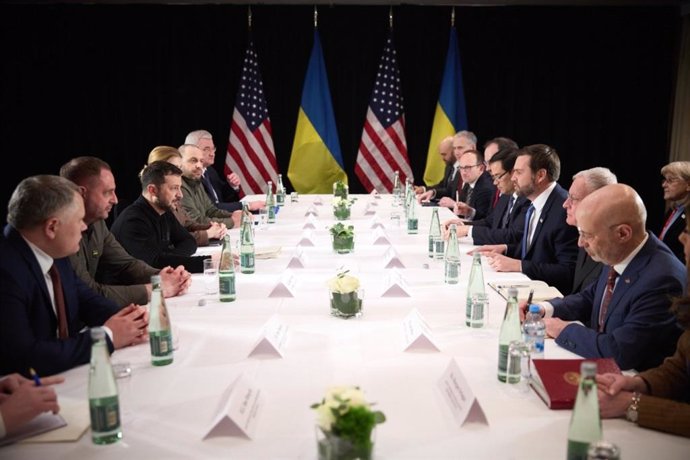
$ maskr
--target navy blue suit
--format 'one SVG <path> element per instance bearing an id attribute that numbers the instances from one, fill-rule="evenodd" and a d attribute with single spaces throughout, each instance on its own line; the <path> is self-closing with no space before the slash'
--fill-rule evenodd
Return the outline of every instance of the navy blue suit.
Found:
<path id="1" fill-rule="evenodd" d="M 231 212 L 242 209 L 242 204 L 239 200 L 239 194 L 224 180 L 220 176 L 215 168 L 211 165 L 206 169 L 201 181 L 207 194 L 213 203 L 220 209 L 226 210 Z"/>
<path id="2" fill-rule="evenodd" d="M 469 200 L 467 198 L 468 190 L 463 189 L 459 196 L 460 200 L 476 210 L 473 219 L 482 219 L 487 216 L 492 209 L 492 204 L 496 189 L 490 175 L 485 170 L 476 181 Z"/>
<path id="3" fill-rule="evenodd" d="M 91 339 L 88 331 L 79 332 L 84 324 L 90 327 L 100 326 L 120 309 L 118 305 L 89 288 L 75 273 L 68 258 L 53 261 L 59 272 L 63 288 L 69 335 L 69 339 L 59 340 L 57 336 L 57 319 L 45 279 L 35 255 L 20 234 L 8 224 L 4 231 L 4 237 L 0 243 L 0 329 L 0 375 L 15 372 L 27 375 L 30 367 L 34 368 L 39 375 L 53 375 L 90 361 Z M 113 347 L 108 338 L 108 345 L 112 353 Z"/>
<path id="4" fill-rule="evenodd" d="M 686 219 L 685 212 L 681 212 L 683 213 L 675 219 L 665 234 L 662 240 L 679 259 L 683 264 L 685 260 L 683 244 L 677 239 L 686 227 Z M 670 209 L 665 215 L 664 222 L 669 218 L 670 214 L 674 212 L 674 209 Z"/>
<path id="5" fill-rule="evenodd" d="M 576 228 L 566 223 L 566 210 L 562 207 L 568 193 L 558 183 L 547 199 L 533 233 L 531 244 L 522 262 L 522 272 L 532 279 L 542 280 L 558 289 L 565 295 L 571 292 L 578 249 L 577 243 L 578 233 Z M 507 255 L 513 258 L 521 259 L 521 242 L 514 244 L 509 244 Z"/>
<path id="6" fill-rule="evenodd" d="M 507 211 L 511 195 L 502 195 L 499 199 L 496 205 L 485 219 L 471 222 L 473 244 L 477 245 L 492 244 L 505 244 L 518 243 L 521 241 L 524 230 L 524 222 L 526 211 L 530 204 L 529 200 L 521 196 L 517 197 L 505 227 L 503 225 L 503 217 Z"/>
<path id="7" fill-rule="evenodd" d="M 619 277 L 607 310 L 603 332 L 598 332 L 598 320 L 600 307 L 608 276 L 608 267 L 603 269 L 597 281 L 589 285 L 578 293 L 550 301 L 554 308 L 554 316 L 567 321 L 578 320 L 589 326 L 569 325 L 561 332 L 556 340 L 557 344 L 586 358 L 613 357 L 622 369 L 635 369 L 640 371 L 660 365 L 664 358 L 673 354 L 681 331 L 669 309 L 672 297 L 681 296 L 686 280 L 686 269 L 669 249 L 649 231 L 649 239 Z"/>

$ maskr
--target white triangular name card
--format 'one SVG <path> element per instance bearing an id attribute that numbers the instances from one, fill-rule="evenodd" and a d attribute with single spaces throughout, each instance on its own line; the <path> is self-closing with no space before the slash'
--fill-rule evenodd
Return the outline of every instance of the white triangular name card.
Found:
<path id="1" fill-rule="evenodd" d="M 322 197 L 318 196 L 314 199 L 313 203 L 314 205 L 319 206 L 323 205 Z"/>
<path id="2" fill-rule="evenodd" d="M 384 255 L 384 268 L 405 268 L 405 266 L 401 260 L 399 256 L 395 250 L 391 245 L 386 251 Z"/>
<path id="3" fill-rule="evenodd" d="M 397 269 L 393 269 L 387 278 L 387 282 L 382 294 L 382 297 L 411 297 L 407 284 L 400 273 Z"/>
<path id="4" fill-rule="evenodd" d="M 202 439 L 224 436 L 252 438 L 254 433 L 259 413 L 263 406 L 263 397 L 260 389 L 241 374 L 228 388 L 221 397 L 218 408 L 210 427 Z"/>
<path id="5" fill-rule="evenodd" d="M 404 351 L 414 350 L 433 351 L 440 351 L 438 347 L 433 341 L 430 329 L 422 317 L 418 310 L 414 309 L 403 321 L 403 329 Z"/>
<path id="6" fill-rule="evenodd" d="M 294 292 L 296 285 L 296 278 L 290 271 L 286 271 L 281 277 L 277 284 L 270 292 L 269 297 L 294 297 Z"/>
<path id="7" fill-rule="evenodd" d="M 315 215 L 311 214 L 309 215 L 308 215 L 302 228 L 305 229 L 316 229 L 316 223 L 317 219 L 316 219 Z"/>
<path id="8" fill-rule="evenodd" d="M 380 220 L 377 215 L 373 215 L 375 216 L 371 219 L 369 228 L 374 229 L 375 229 L 379 228 L 383 230 L 384 229 L 384 225 L 383 224 Z"/>
<path id="9" fill-rule="evenodd" d="M 371 202 L 367 204 L 365 210 L 365 215 L 375 215 L 376 213 L 376 204 L 372 202 Z"/>
<path id="10" fill-rule="evenodd" d="M 373 233 L 373 245 L 392 245 L 386 233 L 382 227 L 375 227 Z"/>
<path id="11" fill-rule="evenodd" d="M 443 398 L 459 425 L 462 426 L 466 422 L 475 422 L 488 425 L 488 420 L 478 401 L 472 391 L 456 361 L 451 358 L 451 362 L 437 384 Z"/>
<path id="12" fill-rule="evenodd" d="M 307 246 L 312 247 L 314 246 L 313 237 L 313 230 L 308 229 L 303 231 L 300 239 L 297 245 L 300 246 Z"/>
<path id="13" fill-rule="evenodd" d="M 314 206 L 313 205 L 309 207 L 305 213 L 305 216 L 318 216 L 318 212 Z"/>
<path id="14" fill-rule="evenodd" d="M 305 268 L 306 264 L 306 255 L 304 254 L 304 250 L 302 246 L 297 246 L 294 254 L 288 263 L 287 268 Z"/>
<path id="15" fill-rule="evenodd" d="M 283 356 L 282 350 L 284 349 L 287 338 L 287 335 L 289 327 L 285 324 L 281 323 L 274 315 L 263 327 L 259 338 L 255 343 L 249 356 L 266 355 Z"/>

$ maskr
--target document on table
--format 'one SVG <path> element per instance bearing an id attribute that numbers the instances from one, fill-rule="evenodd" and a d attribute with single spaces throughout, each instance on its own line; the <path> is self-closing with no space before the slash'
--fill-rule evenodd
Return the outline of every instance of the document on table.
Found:
<path id="1" fill-rule="evenodd" d="M 518 301 L 527 300 L 532 289 L 534 290 L 533 301 L 540 301 L 564 297 L 562 293 L 556 288 L 540 280 L 518 280 L 514 281 L 504 280 L 491 282 L 487 284 L 496 291 L 503 297 L 507 299 L 509 287 L 515 287 L 518 291 Z"/>

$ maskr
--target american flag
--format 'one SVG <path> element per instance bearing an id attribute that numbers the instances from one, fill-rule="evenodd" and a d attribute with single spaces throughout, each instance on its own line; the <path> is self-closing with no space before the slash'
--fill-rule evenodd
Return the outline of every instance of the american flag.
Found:
<path id="1" fill-rule="evenodd" d="M 263 90 L 263 86 L 256 53 L 254 49 L 253 40 L 250 36 L 243 65 L 242 74 L 234 108 L 227 152 L 225 168 L 226 175 L 233 171 L 241 178 L 241 195 L 256 194 L 264 194 L 268 181 L 277 182 L 278 168 L 272 138 L 272 129 Z"/>
<path id="2" fill-rule="evenodd" d="M 379 66 L 366 117 L 355 166 L 355 172 L 367 191 L 375 190 L 381 193 L 391 193 L 393 186 L 394 171 L 399 171 L 401 182 L 408 178 L 412 179 L 412 174 L 407 153 L 403 100 L 401 93 L 400 75 L 397 63 L 391 30 L 385 46 Z"/>

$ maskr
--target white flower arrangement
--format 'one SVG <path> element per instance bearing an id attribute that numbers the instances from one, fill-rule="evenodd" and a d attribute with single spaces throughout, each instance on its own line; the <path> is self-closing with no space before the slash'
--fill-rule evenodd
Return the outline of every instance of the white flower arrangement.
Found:
<path id="1" fill-rule="evenodd" d="M 328 285 L 329 289 L 333 292 L 344 294 L 356 291 L 360 286 L 360 282 L 358 278 L 352 275 L 348 275 L 348 270 L 343 272 L 338 273 L 336 277 L 332 278 L 328 281 Z"/>

